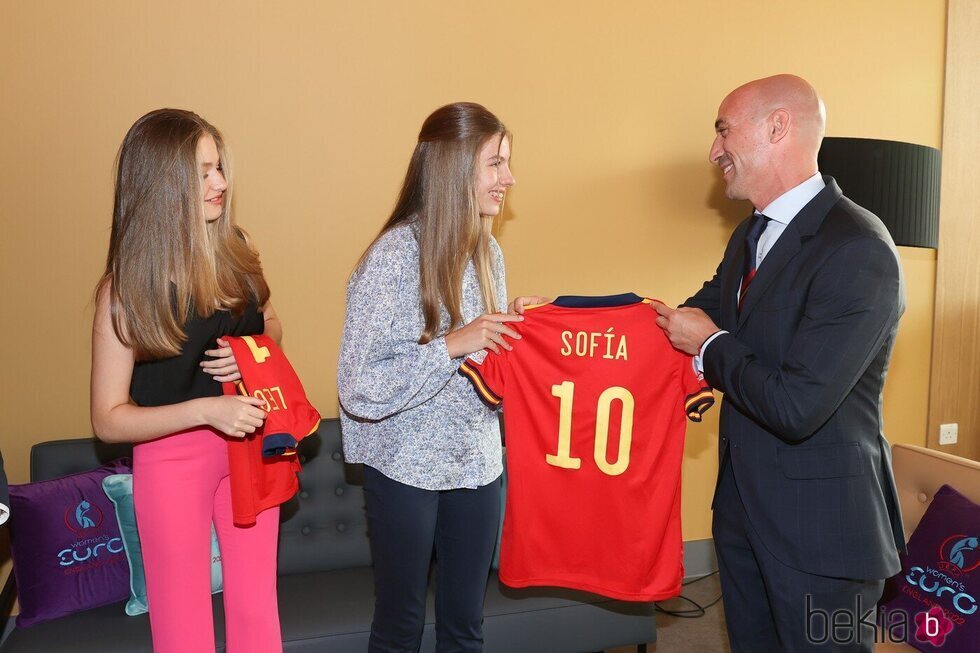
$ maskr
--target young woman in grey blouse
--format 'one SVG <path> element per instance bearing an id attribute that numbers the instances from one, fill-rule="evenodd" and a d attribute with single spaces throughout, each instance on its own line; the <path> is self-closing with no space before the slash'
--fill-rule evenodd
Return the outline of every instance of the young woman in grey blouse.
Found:
<path id="1" fill-rule="evenodd" d="M 378 236 L 362 256 L 348 283 L 346 316 L 339 365 L 338 381 L 345 456 L 348 462 L 365 464 L 365 498 L 375 577 L 376 602 L 369 651 L 417 651 L 422 634 L 429 567 L 435 550 L 438 584 L 436 600 L 437 651 L 480 651 L 482 647 L 482 607 L 499 518 L 501 447 L 497 418 L 456 371 L 467 354 L 511 348 L 506 339 L 520 337 L 507 323 L 521 320 L 522 305 L 542 298 L 517 298 L 505 314 L 506 294 L 503 255 L 491 233 L 492 219 L 500 213 L 506 190 L 515 183 L 509 167 L 511 137 L 502 123 L 482 105 L 458 102 L 436 110 L 424 122 L 395 209 Z"/>

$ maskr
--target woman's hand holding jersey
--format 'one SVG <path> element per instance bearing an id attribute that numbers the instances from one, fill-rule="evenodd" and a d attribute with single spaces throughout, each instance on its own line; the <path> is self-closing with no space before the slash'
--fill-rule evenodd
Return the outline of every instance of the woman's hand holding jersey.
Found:
<path id="1" fill-rule="evenodd" d="M 477 318 L 461 328 L 451 332 L 445 336 L 445 342 L 450 357 L 457 358 L 485 349 L 500 354 L 500 348 L 510 351 L 512 347 L 507 343 L 504 336 L 520 340 L 520 335 L 505 323 L 524 320 L 522 316 L 503 313 L 488 313 Z"/>

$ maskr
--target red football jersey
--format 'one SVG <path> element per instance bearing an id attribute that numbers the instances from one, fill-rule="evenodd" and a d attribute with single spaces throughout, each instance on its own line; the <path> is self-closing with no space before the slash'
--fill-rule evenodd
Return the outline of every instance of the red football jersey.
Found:
<path id="1" fill-rule="evenodd" d="M 266 400 L 265 409 L 268 414 L 262 428 L 244 438 L 228 438 L 228 447 L 233 516 L 234 523 L 243 526 L 254 524 L 256 515 L 267 508 L 278 505 L 292 497 L 298 489 L 297 473 L 301 470 L 295 454 L 295 445 L 302 439 L 316 430 L 320 421 L 320 413 L 309 403 L 297 375 L 281 350 L 270 337 L 262 335 L 236 337 L 226 336 L 242 377 L 239 383 L 223 383 L 224 394 L 241 394 Z"/>
<path id="2" fill-rule="evenodd" d="M 682 454 L 687 418 L 697 422 L 713 402 L 713 395 L 693 366 L 692 358 L 672 348 L 646 299 L 629 294 L 609 297 L 560 297 L 553 303 L 527 309 L 524 321 L 515 325 L 523 339 L 510 341 L 514 350 L 468 359 L 460 368 L 490 405 L 504 404 L 508 482 L 499 569 L 500 581 L 514 587 L 548 585 L 579 589 L 622 600 L 653 601 L 679 595 L 683 575 L 680 507 Z"/>

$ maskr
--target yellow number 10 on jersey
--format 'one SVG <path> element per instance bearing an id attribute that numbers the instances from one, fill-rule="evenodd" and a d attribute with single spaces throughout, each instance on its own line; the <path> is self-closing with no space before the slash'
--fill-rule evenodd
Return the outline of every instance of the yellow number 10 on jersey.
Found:
<path id="1" fill-rule="evenodd" d="M 618 386 L 612 386 L 603 391 L 598 398 L 596 413 L 596 426 L 594 442 L 594 460 L 599 469 L 606 474 L 612 476 L 620 475 L 628 469 L 632 436 L 634 407 L 634 398 L 628 389 Z M 552 394 L 560 399 L 558 446 L 556 454 L 546 454 L 547 464 L 566 469 L 580 469 L 582 459 L 571 456 L 571 423 L 575 386 L 571 380 L 552 386 Z M 611 463 L 607 461 L 606 455 L 611 407 L 613 400 L 619 400 L 622 405 L 617 459 Z"/>

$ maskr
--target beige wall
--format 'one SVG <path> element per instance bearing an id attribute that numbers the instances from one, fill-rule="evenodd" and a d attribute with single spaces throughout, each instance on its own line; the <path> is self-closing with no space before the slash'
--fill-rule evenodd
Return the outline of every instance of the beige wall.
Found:
<path id="1" fill-rule="evenodd" d="M 941 132 L 945 4 L 939 0 L 826 0 L 816 7 L 812 2 L 529 2 L 457 3 L 431 2 L 244 2 L 212 4 L 180 2 L 4 3 L 0 25 L 0 197 L 4 321 L 7 325 L 2 394 L 6 401 L 0 441 L 12 481 L 25 481 L 29 446 L 39 440 L 90 435 L 87 403 L 92 289 L 104 262 L 110 219 L 112 158 L 128 126 L 145 111 L 165 105 L 192 108 L 220 126 L 233 149 L 237 172 L 236 209 L 260 248 L 286 334 L 286 346 L 316 405 L 327 415 L 337 414 L 335 371 L 346 275 L 390 209 L 421 121 L 435 106 L 462 98 L 485 103 L 515 131 L 514 169 L 518 182 L 498 234 L 507 259 L 510 293 L 612 293 L 630 290 L 678 303 L 713 271 L 732 227 L 748 207 L 724 201 L 718 177 L 706 161 L 717 104 L 729 89 L 748 79 L 789 70 L 807 77 L 822 92 L 829 109 L 829 134 L 894 139 L 939 146 Z M 935 259 L 927 252 L 903 250 L 910 299 L 886 393 L 887 431 L 894 441 L 924 442 Z M 685 537 L 708 537 L 717 414 L 690 430 L 685 467 Z"/>

